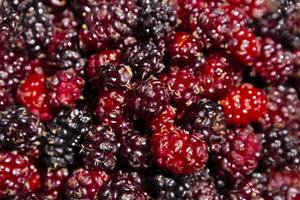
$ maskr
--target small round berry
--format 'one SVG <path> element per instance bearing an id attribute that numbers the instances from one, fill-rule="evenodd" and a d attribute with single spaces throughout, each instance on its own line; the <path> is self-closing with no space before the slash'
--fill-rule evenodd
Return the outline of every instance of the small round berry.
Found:
<path id="1" fill-rule="evenodd" d="M 164 111 L 161 113 L 157 115 L 152 119 L 150 123 L 150 127 L 153 132 L 158 132 L 163 129 L 167 129 L 168 130 L 173 128 L 174 126 L 174 121 L 176 117 L 176 109 L 170 105 L 167 105 Z"/>

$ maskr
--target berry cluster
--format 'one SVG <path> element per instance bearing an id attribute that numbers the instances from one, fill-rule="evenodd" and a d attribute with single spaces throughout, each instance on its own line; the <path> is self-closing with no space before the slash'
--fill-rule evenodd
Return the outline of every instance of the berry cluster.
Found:
<path id="1" fill-rule="evenodd" d="M 25 200 L 233 200 L 300 200 L 300 49 L 300 0 L 0 0 L 0 199 Z"/>

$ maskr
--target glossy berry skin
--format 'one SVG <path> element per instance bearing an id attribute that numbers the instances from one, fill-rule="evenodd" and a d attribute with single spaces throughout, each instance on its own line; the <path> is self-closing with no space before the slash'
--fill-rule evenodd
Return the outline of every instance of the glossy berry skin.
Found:
<path id="1" fill-rule="evenodd" d="M 117 155 L 120 145 L 117 140 L 116 135 L 111 131 L 101 126 L 96 126 L 85 136 L 81 151 L 80 152 L 82 156 L 84 165 L 88 168 L 91 169 L 111 171 L 116 167 L 117 161 Z"/>
<path id="2" fill-rule="evenodd" d="M 232 37 L 229 42 L 229 49 L 242 64 L 248 65 L 252 66 L 256 59 L 260 54 L 260 51 L 261 47 L 260 42 L 256 37 L 256 36 L 251 30 L 246 28 L 242 28 L 232 33 Z"/>
<path id="3" fill-rule="evenodd" d="M 297 108 L 299 107 L 300 103 L 297 93 L 295 89 L 291 87 L 283 85 L 277 85 L 279 86 L 268 87 L 265 92 L 267 96 L 268 100 L 267 107 L 267 111 L 259 120 L 262 129 L 267 129 L 268 127 L 275 126 L 281 128 L 283 128 L 287 126 L 293 119 L 297 118 Z"/>
<path id="4" fill-rule="evenodd" d="M 203 96 L 211 99 L 216 100 L 221 98 L 227 94 L 237 86 L 241 82 L 242 78 L 242 71 L 238 70 L 238 64 L 231 61 L 229 55 L 222 53 L 213 53 L 208 56 L 204 65 L 200 69 L 197 76 L 198 77 L 200 86 L 203 87 Z"/>
<path id="5" fill-rule="evenodd" d="M 233 188 L 228 191 L 226 195 L 226 200 L 241 200 L 245 199 L 258 200 L 264 199 L 263 196 L 262 191 L 259 185 L 254 181 L 250 179 L 246 179 L 238 184 Z"/>
<path id="6" fill-rule="evenodd" d="M 172 63 L 179 64 L 187 64 L 191 63 L 200 58 L 201 54 L 201 51 L 204 46 L 204 44 L 200 42 L 197 41 L 193 36 L 188 33 L 184 32 L 176 32 L 176 33 L 173 37 L 168 43 L 167 47 L 167 51 L 172 61 Z"/>
<path id="7" fill-rule="evenodd" d="M 215 153 L 212 158 L 217 167 L 217 173 L 222 177 L 233 180 L 237 180 L 243 178 L 250 173 L 257 167 L 261 157 L 261 142 L 258 136 L 255 132 L 249 128 L 236 128 L 232 133 L 227 135 L 225 141 L 220 149 L 220 151 Z"/>
<path id="8" fill-rule="evenodd" d="M 119 90 L 108 89 L 100 91 L 98 98 L 98 101 L 96 109 L 96 113 L 98 117 L 102 124 L 111 128 L 116 134 L 120 134 L 123 135 L 133 129 L 133 126 L 129 119 L 128 120 L 124 112 L 124 111 L 126 104 L 126 93 L 128 93 L 124 90 Z"/>
<path id="9" fill-rule="evenodd" d="M 256 120 L 260 117 L 266 112 L 267 108 L 267 98 L 262 89 L 256 88 L 250 84 L 245 83 L 232 91 L 219 102 L 223 106 L 226 119 L 227 123 L 234 125 L 239 124 L 245 125 Z"/>
<path id="10" fill-rule="evenodd" d="M 25 80 L 23 80 L 19 86 L 17 93 L 17 99 L 20 104 L 28 108 L 32 113 L 36 115 L 42 120 L 48 120 L 52 118 L 52 112 L 53 112 L 49 102 L 49 99 L 47 98 L 48 90 L 46 86 L 46 77 L 44 74 L 34 73 L 36 72 L 29 74 Z"/>
<path id="11" fill-rule="evenodd" d="M 86 71 L 88 78 L 91 82 L 96 81 L 94 82 L 99 81 L 99 75 L 98 73 L 102 65 L 103 66 L 104 66 L 110 63 L 114 64 L 118 64 L 120 60 L 120 52 L 116 50 L 109 50 L 107 49 L 102 51 L 97 54 L 92 55 L 89 59 L 86 67 Z"/>
<path id="12" fill-rule="evenodd" d="M 41 186 L 41 180 L 36 167 L 31 162 L 28 157 L 20 155 L 14 151 L 12 152 L 1 152 L 0 155 L 0 198 L 4 198 L 9 196 L 13 196 L 17 194 L 37 191 Z"/>
<path id="13" fill-rule="evenodd" d="M 179 174 L 190 174 L 198 170 L 202 169 L 205 165 L 208 159 L 207 145 L 198 134 L 190 135 L 186 132 L 180 129 L 176 129 L 174 130 L 162 130 L 154 134 L 151 139 L 151 144 L 154 161 L 157 165 L 174 173 Z"/>
<path id="14" fill-rule="evenodd" d="M 42 188 L 42 192 L 45 198 L 50 199 L 58 199 L 59 196 L 62 196 L 62 192 L 64 191 L 64 187 L 67 179 L 69 175 L 69 170 L 65 168 L 64 168 L 57 170 L 47 171 L 42 177 L 43 183 Z"/>
<path id="15" fill-rule="evenodd" d="M 110 177 L 106 172 L 97 170 L 87 170 L 80 168 L 81 169 L 76 169 L 68 179 L 66 185 L 66 195 L 68 199 L 83 199 L 96 200 L 99 193 L 102 189 L 104 185 L 110 178 Z"/>
<path id="16" fill-rule="evenodd" d="M 131 69 L 130 66 L 122 64 L 108 64 L 101 67 L 100 68 L 98 74 L 99 72 L 99 77 L 102 82 L 103 86 L 109 87 L 112 88 L 120 88 L 129 87 L 133 74 Z"/>
<path id="17" fill-rule="evenodd" d="M 254 75 L 261 77 L 266 83 L 275 85 L 276 84 L 284 83 L 287 79 L 288 76 L 292 74 L 294 68 L 293 63 L 294 55 L 287 50 L 283 49 L 282 45 L 276 42 L 272 39 L 268 37 L 264 37 L 261 42 L 261 54 L 256 60 L 253 66 L 253 71 Z"/>
<path id="18" fill-rule="evenodd" d="M 245 13 L 243 9 L 241 9 L 238 7 L 229 3 L 230 4 L 220 1 L 218 5 L 218 1 L 216 1 L 217 6 L 221 6 L 220 7 L 225 10 L 230 19 L 230 25 L 233 30 L 234 31 L 238 31 L 238 30 L 246 28 L 247 26 L 252 24 L 252 21 L 250 17 Z"/>
<path id="19" fill-rule="evenodd" d="M 201 96 L 202 89 L 198 82 L 197 78 L 191 70 L 185 69 L 177 69 L 175 68 L 165 75 L 162 75 L 160 79 L 166 84 L 168 88 L 171 95 L 171 100 L 174 105 L 179 106 L 188 107 L 195 103 L 196 101 L 200 99 L 200 94 Z"/>
<path id="20" fill-rule="evenodd" d="M 154 132 L 158 132 L 163 129 L 167 129 L 167 130 L 171 129 L 175 127 L 174 124 L 174 120 L 176 117 L 176 109 L 170 105 L 167 105 L 164 111 L 161 113 L 157 115 L 151 120 L 150 125 L 150 129 Z"/>
<path id="21" fill-rule="evenodd" d="M 135 115 L 136 115 L 140 118 L 145 119 L 149 119 L 162 112 L 169 101 L 170 96 L 169 95 L 166 84 L 165 84 L 156 78 L 152 77 L 150 77 L 150 78 L 137 84 L 135 88 L 131 91 L 129 93 L 128 105 Z"/>
<path id="22" fill-rule="evenodd" d="M 59 71 L 54 75 L 49 78 L 48 78 L 47 82 L 48 94 L 50 104 L 54 107 L 74 107 L 77 101 L 81 98 L 82 98 L 82 93 L 84 86 L 85 82 L 84 79 L 77 75 L 77 73 L 72 69 L 67 69 L 69 70 Z"/>
<path id="23" fill-rule="evenodd" d="M 267 7 L 267 0 L 252 0 L 248 1 L 240 0 L 228 0 L 228 2 L 239 7 L 247 13 L 250 17 L 255 19 L 258 18 L 262 17 L 263 15 L 267 13 L 268 8 Z"/>

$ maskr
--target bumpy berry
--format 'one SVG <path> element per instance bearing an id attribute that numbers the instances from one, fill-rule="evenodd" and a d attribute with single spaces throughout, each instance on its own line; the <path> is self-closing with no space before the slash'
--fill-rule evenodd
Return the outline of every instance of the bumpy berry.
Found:
<path id="1" fill-rule="evenodd" d="M 228 2 L 234 5 L 239 7 L 243 10 L 251 17 L 255 19 L 257 18 L 261 18 L 267 11 L 268 10 L 267 5 L 268 0 L 252 0 L 248 1 L 240 0 L 228 0 Z"/>
<path id="2" fill-rule="evenodd" d="M 58 199 L 59 196 L 63 196 L 61 195 L 64 190 L 64 188 L 67 178 L 69 175 L 69 170 L 65 168 L 57 170 L 49 171 L 48 171 L 42 176 L 43 184 L 42 188 L 42 192 L 46 199 Z"/>
<path id="3" fill-rule="evenodd" d="M 17 92 L 17 98 L 20 104 L 26 107 L 33 113 L 43 120 L 48 120 L 52 118 L 52 109 L 50 105 L 49 100 L 47 96 L 48 91 L 46 85 L 46 77 L 44 74 L 33 72 L 27 76 L 25 80 L 22 81 Z"/>
<path id="4" fill-rule="evenodd" d="M 229 48 L 230 50 L 242 64 L 249 65 L 253 65 L 256 59 L 260 54 L 260 41 L 256 38 L 255 34 L 249 29 L 243 28 L 232 33 L 232 37 L 229 42 Z M 264 67 L 266 66 L 261 66 Z"/>
<path id="5" fill-rule="evenodd" d="M 90 169 L 105 170 L 112 170 L 115 168 L 117 161 L 117 155 L 119 147 L 120 146 L 114 133 L 104 127 L 100 126 L 96 126 L 86 135 L 80 152 L 82 155 L 84 164 Z"/>
<path id="6" fill-rule="evenodd" d="M 236 128 L 231 134 L 227 135 L 226 139 L 222 145 L 219 152 L 216 152 L 213 156 L 213 160 L 217 167 L 216 172 L 222 177 L 226 177 L 227 179 L 231 179 L 236 180 L 244 177 L 252 172 L 257 166 L 261 156 L 261 142 L 258 136 L 249 128 Z"/>
<path id="7" fill-rule="evenodd" d="M 252 24 L 252 20 L 251 19 L 243 10 L 236 6 L 229 3 L 225 3 L 221 1 L 218 4 L 218 1 L 216 1 L 217 6 L 219 6 L 223 9 L 225 10 L 230 19 L 230 24 L 234 31 L 245 28 L 249 25 Z"/>
<path id="8" fill-rule="evenodd" d="M 98 50 L 110 45 L 111 43 L 115 44 L 120 42 L 126 37 L 132 34 L 133 31 L 137 24 L 137 16 L 138 10 L 133 1 L 122 0 L 120 1 L 113 2 L 108 2 L 101 4 L 95 9 L 88 14 L 85 18 L 85 24 L 80 34 L 81 44 L 85 50 Z"/>
<path id="9" fill-rule="evenodd" d="M 175 108 L 170 105 L 167 105 L 164 111 L 161 113 L 157 115 L 152 119 L 150 123 L 150 127 L 153 132 L 158 132 L 162 129 L 170 129 L 174 127 L 174 120 L 176 117 L 176 112 Z"/>
<path id="10" fill-rule="evenodd" d="M 82 98 L 81 93 L 82 93 L 85 82 L 81 77 L 77 75 L 75 71 L 72 69 L 67 69 L 69 70 L 60 71 L 58 72 L 48 79 L 47 83 L 48 91 L 48 95 L 50 104 L 55 107 L 64 107 L 62 106 L 70 107 L 74 107 L 77 101 L 81 98 Z"/>
<path id="11" fill-rule="evenodd" d="M 297 93 L 294 88 L 282 85 L 281 85 L 273 87 L 269 87 L 266 89 L 266 93 L 268 101 L 267 106 L 267 111 L 259 121 L 263 129 L 265 129 L 272 126 L 280 127 L 282 128 L 287 126 L 293 119 L 297 118 L 297 114 L 296 111 L 300 104 L 299 97 L 298 99 Z"/>
<path id="12" fill-rule="evenodd" d="M 256 120 L 260 117 L 266 112 L 267 108 L 267 98 L 263 91 L 260 89 L 253 87 L 251 84 L 245 83 L 232 91 L 219 102 L 224 108 L 224 112 L 226 117 L 227 123 L 232 124 L 248 124 Z"/>
<path id="13" fill-rule="evenodd" d="M 149 152 L 150 150 L 149 141 L 147 135 L 143 135 L 135 134 L 134 135 L 130 135 L 122 137 L 121 143 L 120 154 L 123 161 L 126 165 L 135 170 L 141 170 L 148 169 L 150 164 L 150 156 Z"/>
<path id="14" fill-rule="evenodd" d="M 120 52 L 116 50 L 104 50 L 99 53 L 91 56 L 89 57 L 88 63 L 86 67 L 86 70 L 88 78 L 91 82 L 98 82 L 99 80 L 99 75 L 98 73 L 101 67 L 109 64 L 110 63 L 114 64 L 118 64 L 120 60 Z"/>
<path id="15" fill-rule="evenodd" d="M 83 199 L 96 200 L 99 193 L 100 193 L 104 186 L 107 181 L 109 181 L 110 177 L 106 172 L 97 170 L 87 170 L 80 168 L 81 169 L 76 169 L 68 179 L 66 185 L 66 195 L 68 199 Z"/>
<path id="16" fill-rule="evenodd" d="M 14 91 L 20 83 L 26 76 L 29 71 L 31 70 L 31 66 L 28 63 L 27 58 L 23 55 L 12 52 L 2 51 L 0 51 L 0 86 L 1 88 L 5 88 L 9 91 Z"/>
<path id="17" fill-rule="evenodd" d="M 199 134 L 190 135 L 179 128 L 174 130 L 162 130 L 156 133 L 152 136 L 151 143 L 153 156 L 154 160 L 157 165 L 170 171 L 174 173 L 183 174 L 189 174 L 199 170 L 204 167 L 208 159 L 207 146 Z"/>
<path id="18" fill-rule="evenodd" d="M 244 181 L 235 186 L 234 188 L 229 190 L 229 191 L 226 195 L 226 200 L 239 200 L 248 199 L 255 200 L 259 200 L 263 199 L 262 191 L 261 190 L 259 187 L 253 180 L 249 179 L 248 181 L 248 179 Z"/>
<path id="19" fill-rule="evenodd" d="M 173 63 L 178 64 L 188 64 L 200 59 L 201 55 L 201 51 L 204 46 L 204 44 L 200 41 L 196 40 L 193 36 L 185 32 L 177 32 L 172 39 L 168 42 L 167 49 L 168 54 L 172 60 Z"/>
<path id="20" fill-rule="evenodd" d="M 293 61 L 294 57 L 290 51 L 283 49 L 282 45 L 276 42 L 270 38 L 267 37 L 262 39 L 262 43 L 261 52 L 260 56 L 258 57 L 253 66 L 254 68 L 254 75 L 256 75 L 262 77 L 266 83 L 274 84 L 283 83 L 286 81 L 288 76 L 292 74 L 294 66 L 293 65 Z"/>
<path id="21" fill-rule="evenodd" d="M 9 108 L 1 112 L 0 113 L 0 148 L 8 150 L 17 150 L 28 155 L 29 156 L 38 157 L 40 152 L 41 138 L 43 136 L 46 134 L 45 129 L 43 125 L 37 117 L 32 114 L 24 107 L 18 108 Z"/>
<path id="22" fill-rule="evenodd" d="M 92 121 L 90 114 L 85 108 L 75 108 L 73 109 L 69 109 L 61 110 L 58 114 L 56 118 L 47 126 L 48 130 L 48 134 L 45 140 L 43 147 L 43 160 L 45 164 L 51 168 L 63 168 L 70 165 L 74 164 L 78 155 L 82 138 L 87 134 L 91 127 Z"/>
<path id="23" fill-rule="evenodd" d="M 297 148 L 296 142 L 293 140 L 292 136 L 289 135 L 289 131 L 286 129 L 283 129 L 273 128 L 269 130 L 264 134 L 263 145 L 263 150 L 264 158 L 262 163 L 265 168 L 275 168 L 282 167 L 288 164 L 292 164 L 299 165 L 300 161 L 300 152 Z"/>
<path id="24" fill-rule="evenodd" d="M 215 136 L 216 138 L 218 134 L 222 129 L 226 128 L 225 118 L 222 106 L 212 101 L 205 99 L 203 99 L 196 103 L 193 107 L 192 106 L 189 112 L 187 112 L 183 119 L 184 121 L 183 127 L 187 130 L 192 133 L 197 133 L 202 134 L 204 135 L 204 139 L 209 143 Z"/>
<path id="25" fill-rule="evenodd" d="M 161 50 L 157 45 L 152 42 L 148 42 L 146 43 L 138 43 L 134 45 L 129 47 L 125 53 L 125 58 L 128 63 L 132 68 L 133 72 L 136 77 L 141 79 L 147 77 L 152 74 L 157 74 L 161 72 L 164 68 L 165 66 L 162 60 L 163 58 L 163 54 Z"/>
<path id="26" fill-rule="evenodd" d="M 59 32 L 61 32 L 69 30 L 74 30 L 78 28 L 78 23 L 75 18 L 74 14 L 70 9 L 66 9 L 61 12 L 56 12 L 54 17 L 53 18 L 53 30 L 55 34 Z"/>
<path id="27" fill-rule="evenodd" d="M 43 200 L 43 198 L 41 194 L 37 193 L 22 193 L 18 194 L 15 196 L 11 198 L 8 198 L 8 200 Z"/>
<path id="28" fill-rule="evenodd" d="M 150 77 L 150 78 L 137 84 L 135 88 L 130 92 L 128 101 L 128 105 L 133 112 L 141 118 L 151 118 L 156 115 L 162 112 L 167 104 L 169 100 L 169 93 L 165 84 L 159 80 L 153 77 Z"/>
<path id="29" fill-rule="evenodd" d="M 2 89 L 0 85 L 0 111 L 3 110 L 12 104 L 13 104 L 14 101 L 13 101 L 11 93 L 5 89 L 4 88 Z"/>
<path id="30" fill-rule="evenodd" d="M 99 77 L 102 82 L 103 85 L 109 87 L 114 87 L 118 88 L 123 87 L 129 87 L 129 85 L 133 75 L 130 66 L 122 64 L 106 64 L 108 65 L 101 66 L 98 73 L 99 73 Z"/>
<path id="31" fill-rule="evenodd" d="M 148 1 L 150 0 L 136 0 L 139 7 L 139 15 L 138 22 L 139 20 L 138 31 L 142 32 L 142 36 L 147 36 L 145 37 L 152 38 L 160 46 L 164 46 L 164 44 L 169 37 L 173 34 L 175 27 L 177 21 L 175 12 L 169 4 L 169 2 L 162 2 L 158 0 Z"/>
<path id="32" fill-rule="evenodd" d="M 77 32 L 74 30 L 67 30 L 69 31 L 64 31 L 56 33 L 52 38 L 48 47 L 47 56 L 47 65 L 49 66 L 50 70 L 56 71 L 57 70 L 63 70 L 67 69 L 72 68 L 79 74 L 82 76 L 84 75 L 85 60 L 81 54 L 79 50 L 79 44 Z"/>
<path id="33" fill-rule="evenodd" d="M 175 70 L 171 70 L 168 74 L 164 75 L 161 76 L 161 79 L 167 86 L 171 95 L 171 100 L 175 105 L 179 107 L 183 106 L 184 107 L 188 107 L 192 105 L 198 100 L 200 99 L 200 96 L 202 92 L 202 89 L 198 82 L 197 78 L 191 70 L 185 69 L 173 69 Z"/>
<path id="34" fill-rule="evenodd" d="M 138 199 L 141 200 L 145 200 L 147 199 L 147 195 L 144 191 L 142 187 L 142 182 L 141 178 L 138 173 L 134 172 L 126 172 L 118 171 L 113 175 L 111 179 L 104 187 L 100 194 L 100 199 L 106 199 L 110 200 L 123 199 L 134 200 Z"/>
<path id="35" fill-rule="evenodd" d="M 129 119 L 128 120 L 124 113 L 124 109 L 126 105 L 126 91 L 122 90 L 102 90 L 99 94 L 98 98 L 98 102 L 96 110 L 96 114 L 98 115 L 99 119 L 103 125 L 108 126 L 112 129 L 115 133 L 123 135 L 133 129 L 133 126 Z"/>
<path id="36" fill-rule="evenodd" d="M 242 76 L 241 71 L 237 70 L 237 64 L 231 61 L 228 55 L 221 53 L 215 53 L 208 56 L 205 63 L 200 69 L 198 75 L 200 87 L 201 85 L 203 89 L 203 96 L 213 99 L 218 99 L 229 93 L 231 90 L 241 82 Z"/>
<path id="37" fill-rule="evenodd" d="M 15 196 L 13 195 L 29 192 L 34 192 L 38 190 L 41 186 L 41 182 L 40 177 L 37 171 L 37 169 L 28 158 L 29 157 L 19 155 L 17 152 L 6 152 L 8 153 L 1 152 L 0 155 L 0 198 L 4 198 L 8 196 Z"/>

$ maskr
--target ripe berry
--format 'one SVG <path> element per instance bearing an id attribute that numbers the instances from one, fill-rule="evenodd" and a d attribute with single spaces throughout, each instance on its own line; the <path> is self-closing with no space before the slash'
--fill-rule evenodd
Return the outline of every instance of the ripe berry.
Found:
<path id="1" fill-rule="evenodd" d="M 80 152 L 82 156 L 84 165 L 89 169 L 106 170 L 112 170 L 115 168 L 117 161 L 117 155 L 120 144 L 117 141 L 116 135 L 112 132 L 104 127 L 100 126 L 96 126 L 85 136 L 81 151 Z"/>
<path id="2" fill-rule="evenodd" d="M 196 77 L 191 70 L 185 69 L 172 69 L 168 74 L 164 75 L 162 75 L 160 79 L 166 84 L 168 88 L 171 95 L 171 100 L 175 105 L 179 107 L 183 106 L 184 107 L 188 107 L 195 103 L 196 101 L 200 99 L 200 94 L 201 96 L 202 89 L 199 84 Z"/>
<path id="3" fill-rule="evenodd" d="M 235 125 L 237 124 L 241 124 L 245 125 L 257 120 L 260 117 L 267 111 L 267 98 L 263 91 L 260 89 L 253 87 L 251 84 L 245 83 L 232 91 L 219 102 L 224 108 L 224 112 L 226 117 L 227 123 Z"/>
<path id="4" fill-rule="evenodd" d="M 255 34 L 249 29 L 243 28 L 232 33 L 232 37 L 229 42 L 229 48 L 230 50 L 242 64 L 248 65 L 252 66 L 256 59 L 260 54 L 260 41 L 256 38 Z"/>
<path id="5" fill-rule="evenodd" d="M 28 108 L 32 113 L 36 115 L 42 120 L 48 120 L 52 118 L 52 109 L 49 103 L 49 99 L 47 97 L 48 91 L 46 85 L 46 76 L 43 74 L 41 74 L 33 72 L 34 73 L 29 74 L 26 79 L 22 81 L 17 92 L 17 98 L 20 104 Z"/>
<path id="6" fill-rule="evenodd" d="M 238 64 L 231 61 L 229 56 L 225 54 L 221 53 L 213 53 L 208 56 L 204 65 L 200 69 L 198 73 L 199 84 L 203 87 L 203 96 L 212 99 L 219 99 L 221 98 L 235 88 L 241 82 L 242 78 L 242 72 L 239 70 L 237 70 L 239 66 L 237 66 Z"/>
<path id="7" fill-rule="evenodd" d="M 293 65 L 293 61 L 294 57 L 292 53 L 287 50 L 283 49 L 282 45 L 276 42 L 270 38 L 267 37 L 262 39 L 261 54 L 256 60 L 253 66 L 253 74 L 263 78 L 264 81 L 269 84 L 273 84 L 284 83 L 287 79 L 288 76 L 292 74 L 294 66 Z"/>
<path id="8" fill-rule="evenodd" d="M 158 114 L 162 112 L 169 101 L 169 92 L 168 92 L 166 84 L 165 84 L 159 80 L 153 77 L 150 77 L 150 78 L 137 84 L 133 90 L 129 92 L 128 106 L 132 110 L 134 114 L 143 119 L 146 119 L 151 118 Z"/>
<path id="9" fill-rule="evenodd" d="M 245 11 L 249 16 L 255 19 L 258 18 L 262 17 L 268 11 L 267 4 L 268 1 L 266 0 L 251 0 L 247 1 L 241 0 L 228 0 L 228 2 L 239 7 Z"/>
<path id="10" fill-rule="evenodd" d="M 41 180 L 36 168 L 29 159 L 28 157 L 19 155 L 16 151 L 12 152 L 1 152 L 0 155 L 0 198 L 4 198 L 9 196 L 13 196 L 17 194 L 25 193 L 30 192 L 36 192 L 41 186 Z"/>
<path id="11" fill-rule="evenodd" d="M 186 132 L 180 129 L 176 129 L 174 130 L 162 130 L 158 132 L 153 135 L 151 140 L 152 150 L 154 160 L 157 165 L 170 171 L 174 173 L 181 174 L 190 174 L 198 170 L 202 169 L 205 165 L 208 159 L 207 145 L 198 134 L 190 135 Z"/>
<path id="12" fill-rule="evenodd" d="M 176 109 L 170 105 L 167 105 L 164 111 L 161 113 L 157 115 L 152 119 L 150 123 L 150 127 L 153 132 L 158 132 L 163 129 L 167 129 L 168 130 L 174 127 L 174 120 L 176 117 Z"/>
<path id="13" fill-rule="evenodd" d="M 173 37 L 168 43 L 167 50 L 169 56 L 170 56 L 172 63 L 179 64 L 188 64 L 194 62 L 199 59 L 201 55 L 201 51 L 204 46 L 204 44 L 195 39 L 193 36 L 188 33 L 184 32 L 177 32 Z"/>
<path id="14" fill-rule="evenodd" d="M 126 91 L 124 90 L 111 90 L 108 89 L 100 91 L 98 98 L 98 103 L 96 109 L 96 113 L 99 118 L 99 119 L 103 125 L 110 127 L 116 134 L 120 134 L 123 135 L 127 133 L 133 129 L 133 126 L 129 119 L 128 120 L 124 112 L 124 111 L 126 104 Z"/>
<path id="15" fill-rule="evenodd" d="M 103 190 L 104 185 L 108 180 L 109 182 L 110 177 L 106 172 L 97 170 L 87 170 L 80 168 L 81 169 L 76 169 L 68 179 L 66 185 L 66 195 L 68 199 L 83 199 L 96 200 L 99 193 Z"/>
<path id="16" fill-rule="evenodd" d="M 216 164 L 216 170 L 218 174 L 222 177 L 226 177 L 226 179 L 230 179 L 235 180 L 242 178 L 251 173 L 257 166 L 261 156 L 261 142 L 258 136 L 255 132 L 249 128 L 236 128 L 232 133 L 227 135 L 224 142 L 221 147 L 219 152 L 215 152 L 212 158 L 214 163 Z"/>
<path id="17" fill-rule="evenodd" d="M 77 75 L 75 71 L 72 69 L 67 69 L 69 70 L 59 71 L 47 80 L 48 95 L 50 104 L 54 107 L 74 107 L 77 101 L 81 98 L 82 98 L 81 94 L 85 83 L 84 79 Z"/>
<path id="18" fill-rule="evenodd" d="M 247 179 L 238 184 L 233 188 L 228 191 L 226 195 L 226 200 L 242 200 L 244 199 L 259 200 L 263 199 L 263 195 L 261 189 L 258 184 L 254 181 L 250 179 Z"/>

